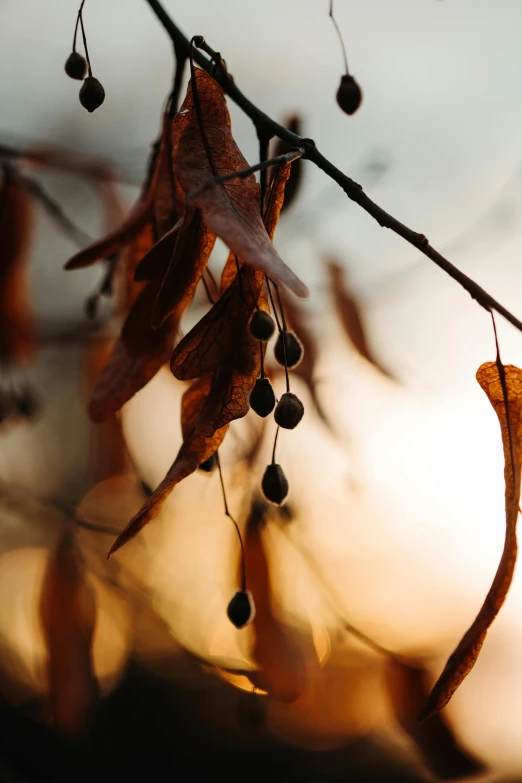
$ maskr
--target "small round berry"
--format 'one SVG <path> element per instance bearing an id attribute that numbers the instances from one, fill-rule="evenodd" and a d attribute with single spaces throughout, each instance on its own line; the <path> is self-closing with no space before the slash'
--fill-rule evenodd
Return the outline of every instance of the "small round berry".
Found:
<path id="1" fill-rule="evenodd" d="M 297 366 L 301 360 L 304 352 L 303 347 L 300 341 L 294 333 L 289 331 L 279 334 L 274 350 L 275 357 L 278 363 L 283 366 L 285 365 L 285 347 L 286 349 L 286 361 L 289 368 Z"/>
<path id="2" fill-rule="evenodd" d="M 255 413 L 261 417 L 265 418 L 272 412 L 275 406 L 275 395 L 271 384 L 269 378 L 258 378 L 250 395 L 250 406 Z"/>
<path id="3" fill-rule="evenodd" d="M 250 332 L 255 339 L 265 342 L 271 338 L 275 330 L 275 323 L 270 314 L 263 310 L 257 310 L 253 315 L 250 324 Z"/>
<path id="4" fill-rule="evenodd" d="M 282 395 L 275 409 L 274 417 L 277 424 L 286 429 L 294 429 L 300 422 L 304 414 L 304 406 L 297 396 L 291 392 L 287 392 Z"/>
<path id="5" fill-rule="evenodd" d="M 79 52 L 72 52 L 69 56 L 65 64 L 65 73 L 71 78 L 77 80 L 83 80 L 87 71 L 87 63 L 84 57 Z"/>
<path id="6" fill-rule="evenodd" d="M 336 99 L 339 106 L 346 114 L 353 115 L 357 110 L 359 108 L 362 101 L 362 93 L 360 87 L 351 75 L 346 74 L 341 77 L 341 81 L 336 95 Z"/>
<path id="7" fill-rule="evenodd" d="M 90 112 L 93 112 L 102 105 L 105 99 L 105 92 L 103 87 L 97 78 L 89 76 L 85 79 L 80 91 L 79 96 L 80 102 L 85 109 Z"/>
<path id="8" fill-rule="evenodd" d="M 262 483 L 262 491 L 267 500 L 275 504 L 280 505 L 285 499 L 288 494 L 289 488 L 289 483 L 280 465 L 275 463 L 268 465 L 263 476 Z"/>
<path id="9" fill-rule="evenodd" d="M 254 619 L 255 613 L 255 607 L 252 595 L 248 590 L 243 591 L 239 590 L 235 594 L 229 603 L 227 609 L 227 614 L 229 619 L 236 628 L 241 629 L 250 623 Z"/>
<path id="10" fill-rule="evenodd" d="M 217 466 L 217 457 L 215 452 L 209 458 L 199 465 L 199 470 L 208 473 L 212 473 Z"/>

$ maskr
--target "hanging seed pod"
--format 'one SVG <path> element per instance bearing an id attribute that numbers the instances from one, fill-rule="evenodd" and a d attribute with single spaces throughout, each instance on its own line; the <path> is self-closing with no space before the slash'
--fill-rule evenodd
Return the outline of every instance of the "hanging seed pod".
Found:
<path id="1" fill-rule="evenodd" d="M 289 483 L 280 465 L 275 463 L 268 465 L 263 476 L 262 483 L 262 491 L 267 500 L 278 505 L 282 504 L 288 494 L 289 488 Z"/>
<path id="2" fill-rule="evenodd" d="M 212 473 L 217 466 L 217 457 L 214 452 L 209 458 L 199 465 L 199 470 L 208 473 Z"/>
<path id="3" fill-rule="evenodd" d="M 336 99 L 339 106 L 346 114 L 353 115 L 358 109 L 362 101 L 362 93 L 360 87 L 351 75 L 346 74 L 341 77 L 341 81 L 336 95 Z"/>
<path id="4" fill-rule="evenodd" d="M 301 420 L 304 414 L 304 406 L 297 396 L 291 392 L 287 392 L 282 395 L 275 409 L 274 417 L 277 424 L 286 429 L 294 429 Z"/>
<path id="5" fill-rule="evenodd" d="M 294 333 L 289 330 L 279 334 L 274 350 L 275 357 L 278 363 L 283 366 L 285 365 L 285 346 L 286 348 L 286 354 L 287 366 L 290 368 L 297 366 L 301 360 L 304 352 L 303 347 L 300 341 Z"/>
<path id="6" fill-rule="evenodd" d="M 88 76 L 84 81 L 79 94 L 80 102 L 85 109 L 90 112 L 93 112 L 102 105 L 105 99 L 105 92 L 103 86 L 96 77 Z"/>
<path id="7" fill-rule="evenodd" d="M 227 610 L 228 617 L 234 626 L 239 629 L 243 628 L 253 620 L 255 615 L 255 607 L 252 595 L 248 590 L 243 591 L 239 589 L 235 594 L 228 605 Z"/>
<path id="8" fill-rule="evenodd" d="M 275 406 L 275 395 L 271 384 L 269 378 L 258 378 L 250 395 L 250 407 L 258 416 L 265 418 L 272 412 Z"/>
<path id="9" fill-rule="evenodd" d="M 255 339 L 265 342 L 271 338 L 275 330 L 275 324 L 274 320 L 270 314 L 263 310 L 257 310 L 253 315 L 250 324 L 250 332 Z"/>
<path id="10" fill-rule="evenodd" d="M 83 80 L 87 71 L 87 63 L 84 57 L 79 52 L 72 52 L 69 56 L 65 64 L 65 73 L 71 78 L 77 80 Z"/>
<path id="11" fill-rule="evenodd" d="M 32 418 L 38 413 L 40 406 L 37 397 L 29 387 L 25 387 L 16 398 L 16 407 L 19 414 L 25 418 Z"/>

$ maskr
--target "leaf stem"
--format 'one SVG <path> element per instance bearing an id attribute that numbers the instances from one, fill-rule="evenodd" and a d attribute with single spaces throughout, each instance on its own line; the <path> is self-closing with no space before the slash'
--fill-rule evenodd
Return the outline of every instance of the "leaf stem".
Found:
<path id="1" fill-rule="evenodd" d="M 346 50 L 344 42 L 341 31 L 333 13 L 333 0 L 330 0 L 329 15 L 331 19 L 336 31 L 339 38 L 340 43 L 345 67 L 346 75 L 349 75 L 348 63 L 347 58 Z"/>

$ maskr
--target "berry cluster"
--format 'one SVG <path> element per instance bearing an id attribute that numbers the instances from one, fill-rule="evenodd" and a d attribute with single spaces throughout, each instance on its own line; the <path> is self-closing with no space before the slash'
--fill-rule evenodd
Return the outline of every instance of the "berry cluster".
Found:
<path id="1" fill-rule="evenodd" d="M 83 82 L 82 86 L 79 93 L 79 99 L 82 106 L 88 111 L 92 113 L 103 104 L 105 97 L 105 91 L 99 80 L 93 76 L 88 51 L 82 13 L 83 7 L 83 2 L 78 13 L 73 42 L 73 49 L 65 64 L 65 72 L 70 78 Z M 81 28 L 86 57 L 76 51 L 76 41 L 79 24 Z"/>

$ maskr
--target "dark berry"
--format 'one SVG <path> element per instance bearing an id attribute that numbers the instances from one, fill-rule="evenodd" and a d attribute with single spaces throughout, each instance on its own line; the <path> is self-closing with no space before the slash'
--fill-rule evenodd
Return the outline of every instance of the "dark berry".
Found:
<path id="1" fill-rule="evenodd" d="M 339 106 L 347 115 L 352 115 L 356 112 L 360 105 L 362 100 L 362 93 L 360 87 L 352 76 L 346 74 L 341 77 L 341 82 L 336 95 L 336 99 Z"/>
<path id="2" fill-rule="evenodd" d="M 258 378 L 250 395 L 250 406 L 257 415 L 264 418 L 272 412 L 275 406 L 275 395 L 271 384 L 268 378 Z"/>
<path id="3" fill-rule="evenodd" d="M 65 64 L 65 73 L 71 78 L 77 80 L 83 80 L 87 71 L 87 63 L 84 57 L 79 52 L 72 52 L 69 56 Z"/>
<path id="4" fill-rule="evenodd" d="M 280 505 L 285 499 L 289 490 L 289 483 L 280 465 L 273 463 L 268 465 L 263 476 L 262 483 L 262 490 L 265 497 L 274 504 Z"/>
<path id="5" fill-rule="evenodd" d="M 213 472 L 217 466 L 217 457 L 215 452 L 209 458 L 199 465 L 199 470 L 209 473 Z"/>
<path id="6" fill-rule="evenodd" d="M 228 617 L 234 626 L 239 629 L 243 628 L 251 622 L 255 615 L 255 605 L 251 594 L 249 590 L 243 591 L 236 591 L 227 608 L 227 613 Z"/>
<path id="7" fill-rule="evenodd" d="M 294 429 L 301 420 L 304 414 L 304 407 L 302 403 L 296 395 L 290 392 L 286 392 L 282 396 L 275 409 L 274 417 L 277 424 L 286 429 Z"/>
<path id="8" fill-rule="evenodd" d="M 39 409 L 39 405 L 38 400 L 33 392 L 28 388 L 24 388 L 16 398 L 16 407 L 20 415 L 26 418 L 31 418 L 35 416 Z"/>
<path id="9" fill-rule="evenodd" d="M 90 112 L 93 112 L 102 105 L 105 99 L 105 92 L 103 87 L 97 78 L 89 76 L 85 79 L 80 91 L 79 96 L 80 102 L 85 109 Z"/>
<path id="10" fill-rule="evenodd" d="M 257 310 L 252 317 L 250 324 L 250 332 L 255 339 L 262 341 L 268 341 L 274 333 L 275 327 L 275 323 L 270 314 L 263 310 Z"/>
<path id="11" fill-rule="evenodd" d="M 286 348 L 286 354 L 287 366 L 290 368 L 297 366 L 301 360 L 303 355 L 303 346 L 295 334 L 291 331 L 287 331 L 279 334 L 274 350 L 275 357 L 278 363 L 283 366 L 285 365 L 285 346 Z M 284 335 L 284 344 L 283 341 L 283 333 Z"/>

